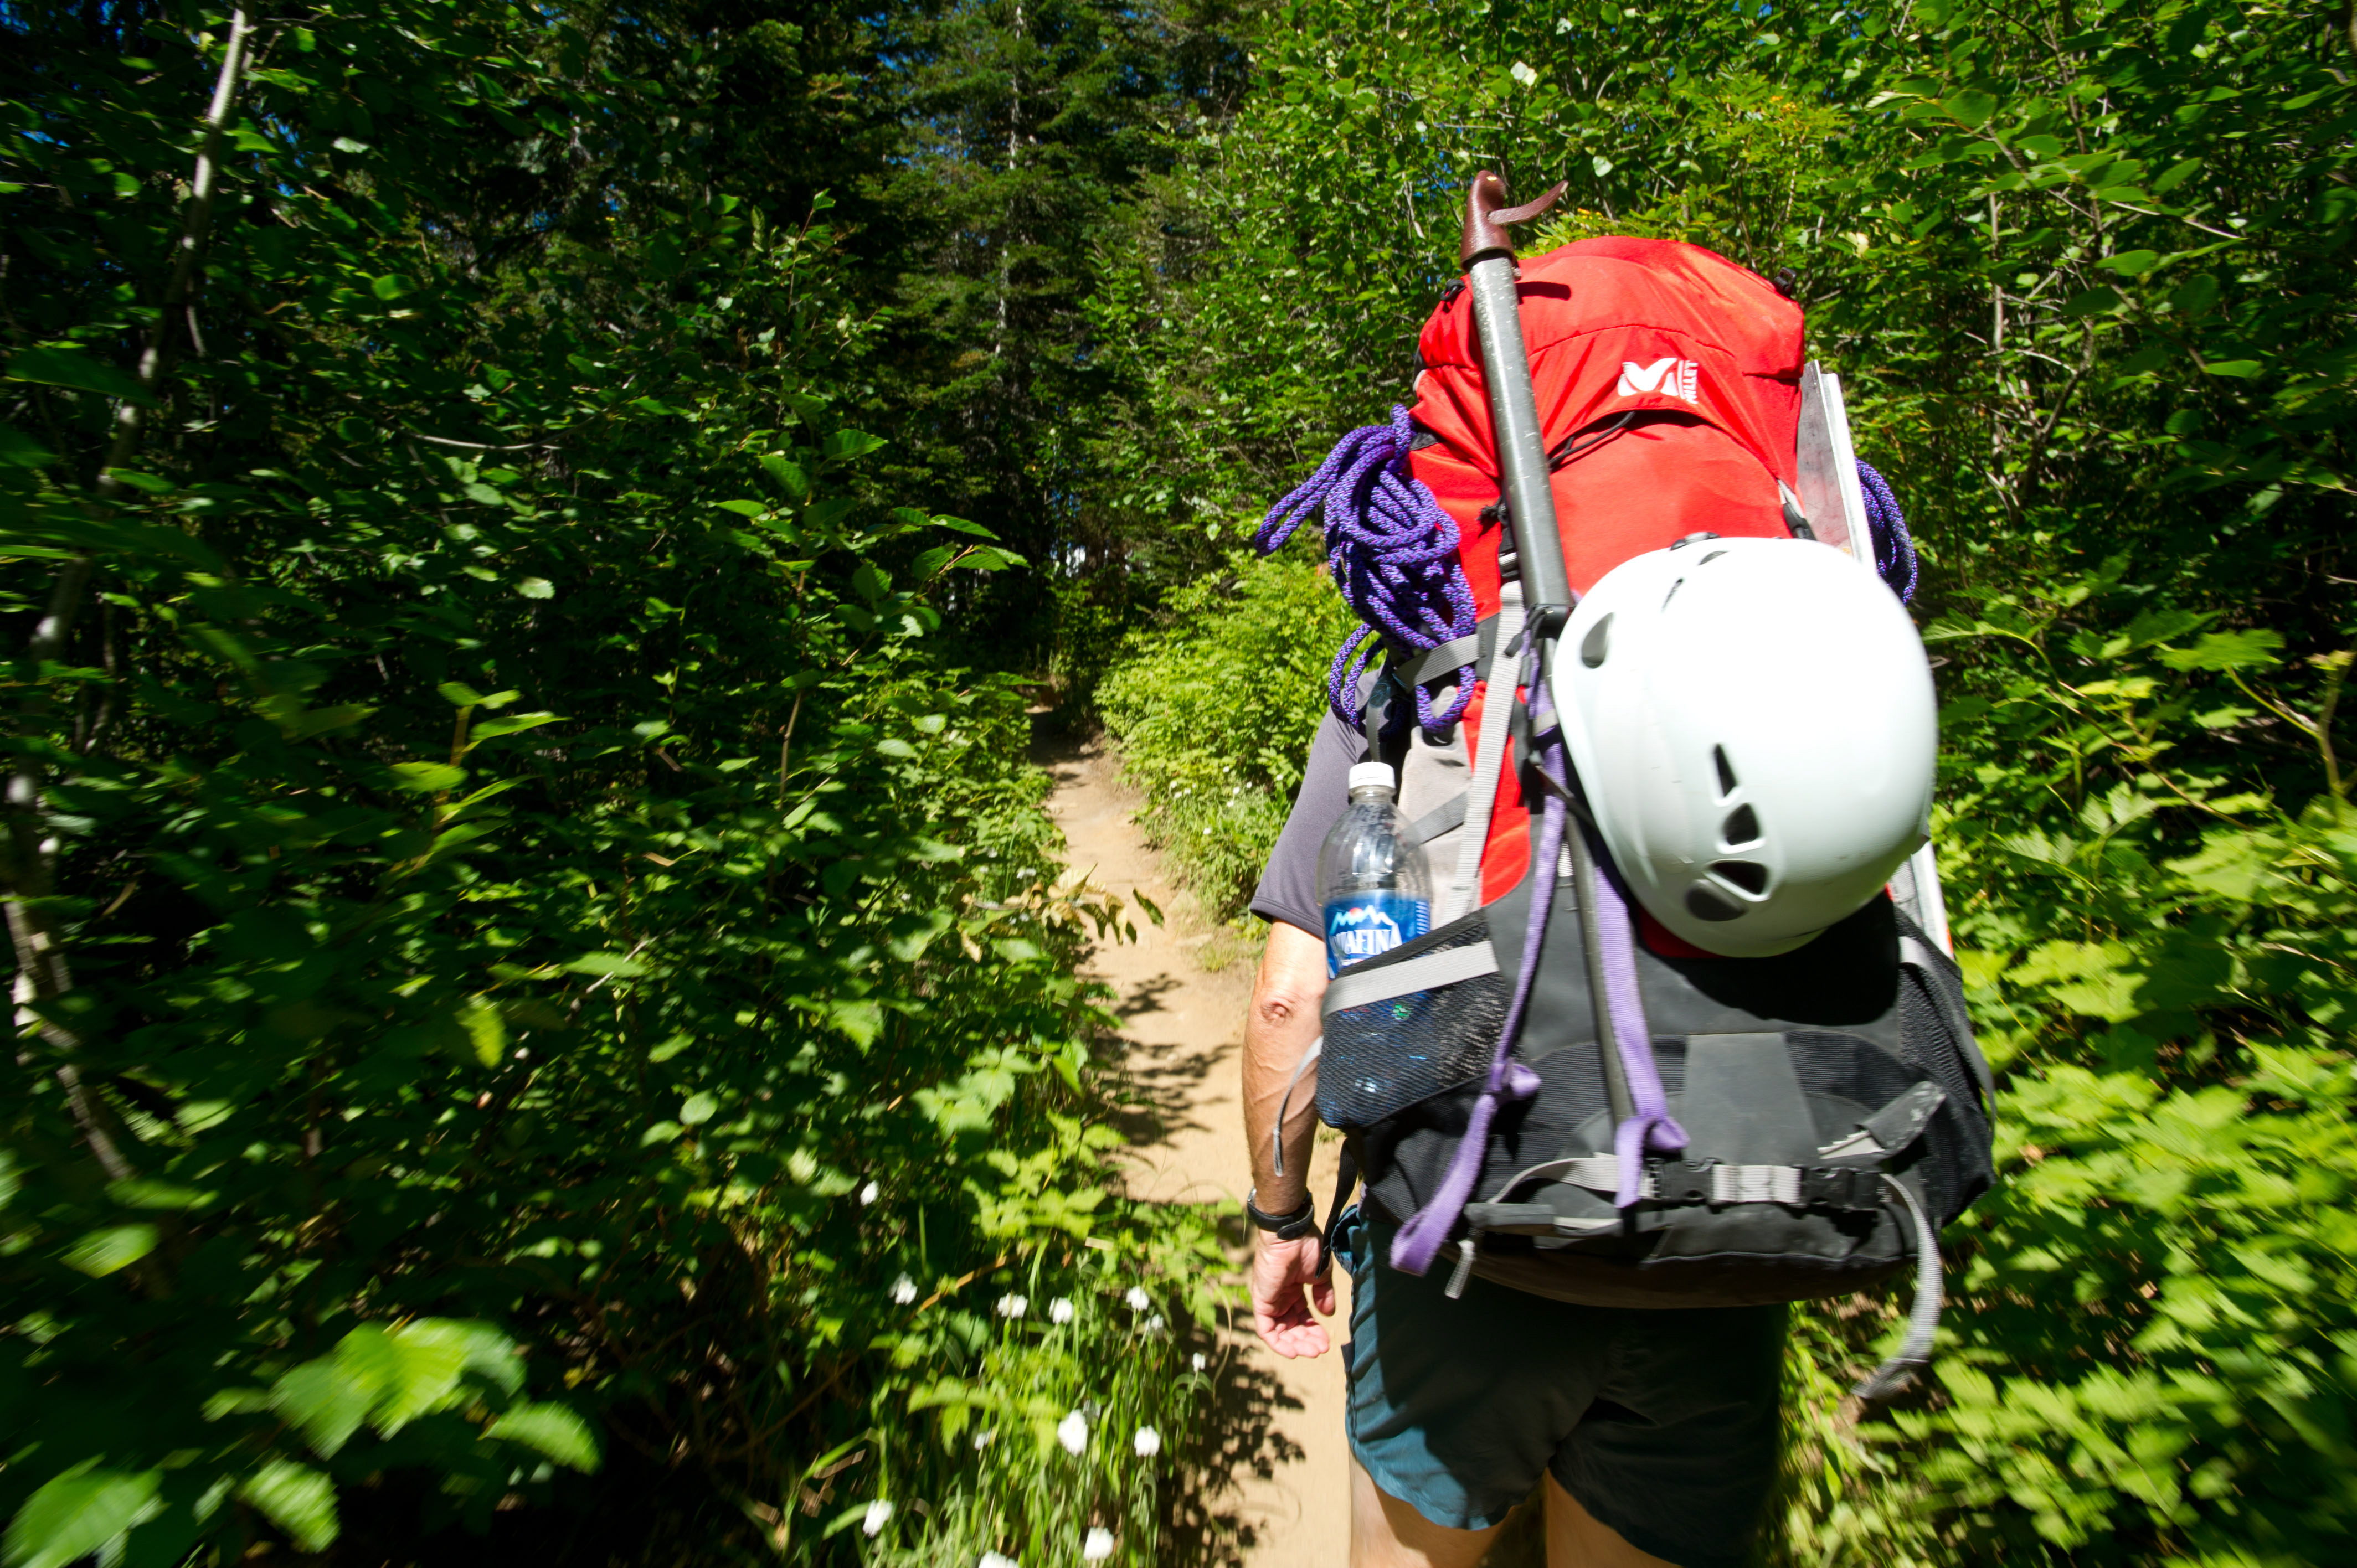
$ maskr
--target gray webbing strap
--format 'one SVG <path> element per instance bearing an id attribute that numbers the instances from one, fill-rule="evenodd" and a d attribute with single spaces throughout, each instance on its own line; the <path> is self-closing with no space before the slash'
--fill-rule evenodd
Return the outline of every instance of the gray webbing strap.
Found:
<path id="1" fill-rule="evenodd" d="M 1517 647 L 1523 626 L 1522 592 L 1519 583 L 1507 583 L 1501 587 L 1500 614 L 1496 618 L 1496 648 L 1490 664 L 1472 781 L 1468 793 L 1465 829 L 1455 876 L 1444 892 L 1436 913 L 1436 925 L 1445 924 L 1469 911 L 1479 900 L 1480 870 L 1492 817 L 1509 718 L 1515 703 Z"/>
<path id="2" fill-rule="evenodd" d="M 1420 655 L 1401 671 L 1407 684 L 1419 685 L 1438 679 L 1477 660 L 1480 650 L 1480 636 L 1478 632 L 1440 645 Z"/>
<path id="3" fill-rule="evenodd" d="M 1396 667 L 1403 681 L 1410 686 L 1420 685 L 1449 676 L 1469 663 L 1478 665 L 1491 657 L 1497 640 L 1499 618 L 1494 615 L 1480 622 L 1474 633 L 1437 646 Z"/>
<path id="4" fill-rule="evenodd" d="M 1465 795 L 1458 795 L 1444 802 L 1409 825 L 1406 835 L 1411 843 L 1422 846 L 1462 824 L 1466 817 L 1468 803 Z"/>
<path id="5" fill-rule="evenodd" d="M 1333 1013 L 1498 972 L 1498 961 L 1490 942 L 1484 941 L 1468 946 L 1432 952 L 1372 970 L 1353 968 L 1329 981 L 1321 1007 L 1321 1015 L 1330 1017 Z"/>
<path id="6" fill-rule="evenodd" d="M 1289 1077 L 1280 1101 L 1279 1112 L 1272 1131 L 1273 1160 L 1273 1174 L 1284 1176 L 1283 1135 L 1285 1125 L 1289 1114 L 1289 1103 L 1291 1095 L 1305 1075 L 1322 1055 L 1322 1035 L 1307 1048 Z"/>
<path id="7" fill-rule="evenodd" d="M 1917 1373 L 1931 1362 L 1943 1301 L 1942 1264 L 1937 1236 L 1916 1196 L 1901 1182 L 1885 1173 L 1882 1180 L 1901 1199 L 1911 1219 L 1915 1238 L 1917 1271 L 1916 1290 L 1906 1337 L 1894 1354 L 1852 1389 L 1853 1395 L 1865 1402 L 1879 1401 L 1903 1391 L 1914 1383 Z"/>

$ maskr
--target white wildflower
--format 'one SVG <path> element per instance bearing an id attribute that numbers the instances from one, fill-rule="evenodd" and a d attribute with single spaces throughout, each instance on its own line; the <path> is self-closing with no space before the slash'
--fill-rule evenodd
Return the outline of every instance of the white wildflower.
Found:
<path id="1" fill-rule="evenodd" d="M 1056 1435 L 1060 1443 L 1069 1453 L 1077 1456 L 1082 1454 L 1088 1445 L 1089 1434 L 1087 1419 L 1082 1412 L 1075 1410 L 1067 1415 L 1056 1429 Z"/>
<path id="2" fill-rule="evenodd" d="M 911 1277 L 904 1273 L 896 1279 L 890 1289 L 891 1299 L 898 1305 L 907 1305 L 914 1302 L 918 1293 L 916 1285 Z"/>
<path id="3" fill-rule="evenodd" d="M 1142 1426 L 1136 1432 L 1134 1438 L 1134 1450 L 1139 1457 L 1149 1458 L 1158 1454 L 1162 1445 L 1161 1436 L 1156 1429 L 1150 1426 Z"/>
<path id="4" fill-rule="evenodd" d="M 1163 1331 L 1166 1326 L 1165 1319 L 1161 1315 L 1156 1314 L 1149 1316 L 1142 1326 L 1143 1331 L 1149 1334 L 1157 1334 Z"/>
<path id="5" fill-rule="evenodd" d="M 1069 1298 L 1058 1297 L 1050 1303 L 1049 1313 L 1051 1322 L 1060 1326 L 1071 1323 L 1074 1316 L 1074 1305 Z"/>
<path id="6" fill-rule="evenodd" d="M 974 1445 L 976 1451 L 981 1451 L 989 1445 L 996 1436 L 996 1428 L 983 1429 L 974 1435 Z"/>
<path id="7" fill-rule="evenodd" d="M 1202 1353 L 1195 1353 L 1191 1359 L 1192 1369 L 1199 1374 L 1205 1371 L 1208 1366 L 1208 1357 Z"/>
<path id="8" fill-rule="evenodd" d="M 1510 69 L 1509 75 L 1526 89 L 1534 86 L 1538 79 L 1538 72 L 1527 63 L 1518 60 Z"/>
<path id="9" fill-rule="evenodd" d="M 993 1552 L 985 1552 L 977 1564 L 977 1568 L 1021 1568 L 1016 1560 Z"/>
<path id="10" fill-rule="evenodd" d="M 864 1516 L 862 1529 L 867 1536 L 874 1537 L 879 1534 L 894 1512 L 894 1504 L 888 1500 L 878 1499 L 869 1503 Z"/>
<path id="11" fill-rule="evenodd" d="M 1103 1562 L 1112 1557 L 1115 1549 L 1115 1539 L 1111 1531 L 1102 1527 L 1092 1527 L 1085 1536 L 1082 1552 L 1082 1560 L 1087 1563 Z"/>
<path id="12" fill-rule="evenodd" d="M 1134 1310 L 1142 1312 L 1147 1310 L 1151 1304 L 1151 1298 L 1141 1286 L 1133 1285 L 1127 1292 L 1125 1298 L 1128 1305 Z"/>
<path id="13" fill-rule="evenodd" d="M 1028 1312 L 1028 1299 L 1021 1294 L 1010 1294 L 1000 1297 L 995 1310 L 1001 1316 L 1013 1319 L 1021 1319 Z"/>
<path id="14" fill-rule="evenodd" d="M 880 1195 L 880 1185 L 877 1182 L 871 1179 L 858 1192 L 858 1201 L 863 1208 L 876 1203 Z"/>

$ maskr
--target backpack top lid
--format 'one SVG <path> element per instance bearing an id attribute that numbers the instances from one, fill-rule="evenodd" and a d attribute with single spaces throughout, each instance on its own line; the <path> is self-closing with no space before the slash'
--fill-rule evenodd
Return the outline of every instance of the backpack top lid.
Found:
<path id="1" fill-rule="evenodd" d="M 1609 237 L 1577 242 L 1522 263 L 1517 291 L 1544 449 L 1556 458 L 1553 481 L 1570 583 L 1582 593 L 1620 562 L 1703 530 L 1727 536 L 1787 537 L 1778 484 L 1795 485 L 1803 313 L 1760 276 L 1704 248 L 1674 241 Z M 1426 321 L 1418 342 L 1423 366 L 1411 418 L 1439 441 L 1413 454 L 1412 469 L 1460 525 L 1462 563 L 1482 617 L 1496 612 L 1501 520 L 1480 513 L 1499 498 L 1498 472 L 1478 335 L 1469 296 L 1453 289 Z M 1566 443 L 1604 437 L 1565 461 Z M 1611 427 L 1624 413 L 1641 416 L 1616 434 Z"/>

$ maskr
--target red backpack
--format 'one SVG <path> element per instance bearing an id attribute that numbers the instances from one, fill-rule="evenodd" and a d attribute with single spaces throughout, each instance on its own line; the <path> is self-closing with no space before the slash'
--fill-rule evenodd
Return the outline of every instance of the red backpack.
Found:
<path id="1" fill-rule="evenodd" d="M 1802 381 L 1802 311 L 1764 279 L 1703 248 L 1671 241 L 1600 237 L 1524 261 L 1518 278 L 1522 318 L 1570 585 L 1582 593 L 1620 562 L 1703 531 L 1724 536 L 1785 536 L 1801 517 L 1792 501 Z M 1347 435 L 1314 477 L 1269 512 L 1259 543 L 1272 551 L 1313 510 L 1321 511 L 1338 585 L 1378 640 L 1348 642 L 1334 662 L 1331 702 L 1345 722 L 1368 724 L 1375 754 L 1398 751 L 1400 725 L 1390 723 L 1391 747 L 1381 737 L 1389 694 L 1411 694 L 1420 725 L 1403 761 L 1402 807 L 1411 815 L 1461 795 L 1475 768 L 1500 600 L 1501 544 L 1510 548 L 1474 314 L 1463 283 L 1452 285 L 1422 329 L 1415 408 Z M 1527 869 L 1529 824 L 1515 768 L 1500 768 L 1473 902 L 1487 904 L 1521 882 Z M 1432 821 L 1424 835 L 1439 875 L 1458 859 L 1454 822 Z M 1372 698 L 1360 689 L 1378 649 L 1383 653 Z M 1684 946 L 1655 926 L 1645 934 L 1675 950 Z M 1451 754 L 1428 767 L 1426 754 L 1442 746 Z"/>

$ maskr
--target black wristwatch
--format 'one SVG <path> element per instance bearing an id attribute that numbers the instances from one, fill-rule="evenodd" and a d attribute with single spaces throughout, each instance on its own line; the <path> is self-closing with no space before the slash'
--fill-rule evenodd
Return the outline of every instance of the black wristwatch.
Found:
<path id="1" fill-rule="evenodd" d="M 1314 1200 L 1306 1197 L 1297 1209 L 1285 1215 L 1273 1215 L 1260 1209 L 1255 1204 L 1256 1190 L 1248 1193 L 1244 1207 L 1247 1216 L 1259 1230 L 1272 1233 L 1280 1240 L 1289 1240 L 1315 1233 L 1318 1230 Z"/>

